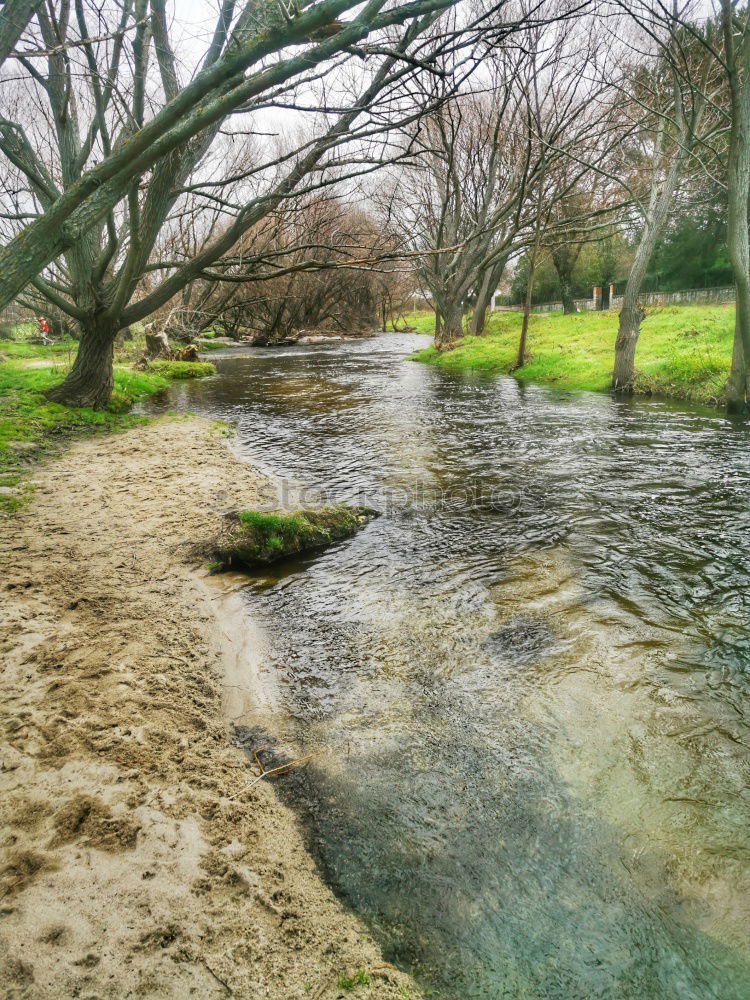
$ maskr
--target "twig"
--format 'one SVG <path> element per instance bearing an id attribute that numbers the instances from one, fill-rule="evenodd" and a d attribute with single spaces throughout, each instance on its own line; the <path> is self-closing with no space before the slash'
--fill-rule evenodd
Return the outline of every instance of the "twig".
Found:
<path id="1" fill-rule="evenodd" d="M 253 755 L 258 766 L 260 770 L 261 777 L 265 772 L 266 769 L 262 761 L 258 755 L 270 748 L 264 746 L 253 751 Z"/>
<path id="2" fill-rule="evenodd" d="M 204 959 L 201 959 L 202 963 L 206 969 L 215 980 L 221 985 L 225 988 L 230 995 L 234 995 L 233 991 L 229 985 L 215 973 Z"/>
<path id="3" fill-rule="evenodd" d="M 34 49 L 10 52 L 9 58 L 17 59 L 46 58 L 69 49 L 89 46 L 98 43 L 121 38 L 127 33 L 147 23 L 150 18 L 144 18 L 123 29 L 94 37 L 69 40 L 55 47 L 43 50 Z"/>
<path id="4" fill-rule="evenodd" d="M 293 767 L 325 753 L 330 753 L 332 748 L 327 746 L 321 750 L 312 753 L 272 769 L 265 770 L 250 783 L 239 790 L 235 795 L 230 797 L 229 801 L 235 801 L 238 796 L 251 789 L 264 778 L 270 775 L 287 773 Z"/>

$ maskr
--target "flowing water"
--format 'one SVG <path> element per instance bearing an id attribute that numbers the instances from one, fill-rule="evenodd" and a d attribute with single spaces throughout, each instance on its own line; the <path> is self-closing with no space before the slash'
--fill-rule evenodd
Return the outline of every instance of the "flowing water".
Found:
<path id="1" fill-rule="evenodd" d="M 750 995 L 750 645 L 749 633 L 750 431 L 714 413 L 654 402 L 619 402 L 605 396 L 521 387 L 509 377 L 454 377 L 405 359 L 425 338 L 396 335 L 342 344 L 218 353 L 219 378 L 174 386 L 154 408 L 182 408 L 237 421 L 243 453 L 273 471 L 288 502 L 313 496 L 369 502 L 384 513 L 353 539 L 309 560 L 252 579 L 242 593 L 257 639 L 246 669 L 254 705 L 241 730 L 248 749 L 269 744 L 283 761 L 329 746 L 330 750 L 276 783 L 298 810 L 325 874 L 338 893 L 365 918 L 388 954 L 441 997 L 567 1000 L 746 1000 Z"/>

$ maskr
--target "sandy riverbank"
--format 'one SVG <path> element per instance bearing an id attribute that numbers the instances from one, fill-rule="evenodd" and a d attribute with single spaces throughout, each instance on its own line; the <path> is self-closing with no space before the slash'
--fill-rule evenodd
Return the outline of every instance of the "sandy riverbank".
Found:
<path id="1" fill-rule="evenodd" d="M 234 653 L 216 615 L 217 606 L 189 558 L 189 544 L 207 535 L 223 511 L 268 500 L 271 488 L 259 473 L 234 458 L 220 436 L 205 421 L 161 421 L 117 435 L 86 441 L 37 471 L 34 502 L 7 520 L 2 533 L 3 584 L 0 783 L 3 801 L 0 870 L 0 970 L 5 996 L 16 998 L 306 998 L 419 996 L 415 986 L 385 964 L 361 923 L 334 899 L 306 852 L 293 815 L 281 805 L 268 782 L 243 791 L 253 775 L 246 757 L 231 745 L 229 729 L 221 713 L 222 675 Z M 336 980 L 363 967 L 370 970 L 371 985 L 344 992 Z"/>

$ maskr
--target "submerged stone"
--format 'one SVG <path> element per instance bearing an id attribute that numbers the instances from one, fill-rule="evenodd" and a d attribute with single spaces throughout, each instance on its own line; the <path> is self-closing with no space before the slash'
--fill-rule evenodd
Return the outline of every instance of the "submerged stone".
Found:
<path id="1" fill-rule="evenodd" d="M 483 647 L 491 655 L 519 663 L 528 663 L 538 658 L 552 642 L 553 634 L 549 625 L 544 619 L 521 614 L 513 616 L 497 630 L 484 639 Z"/>
<path id="2" fill-rule="evenodd" d="M 362 506 L 352 506 L 343 503 L 315 509 L 307 509 L 289 513 L 265 513 L 254 511 L 233 512 L 225 516 L 223 529 L 219 538 L 211 548 L 212 568 L 216 571 L 232 568 L 265 566 L 281 560 L 324 548 L 333 543 L 349 538 L 378 514 L 373 509 Z"/>

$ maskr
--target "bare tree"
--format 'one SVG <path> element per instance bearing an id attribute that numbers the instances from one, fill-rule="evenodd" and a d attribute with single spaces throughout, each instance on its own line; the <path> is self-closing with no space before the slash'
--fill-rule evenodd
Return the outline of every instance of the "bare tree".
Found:
<path id="1" fill-rule="evenodd" d="M 292 339 L 301 331 L 322 330 L 332 334 L 371 331 L 377 323 L 381 276 L 370 264 L 362 263 L 382 254 L 382 239 L 372 219 L 361 211 L 350 208 L 341 198 L 318 194 L 297 201 L 265 220 L 242 240 L 233 259 L 223 261 L 220 272 L 213 268 L 213 276 L 192 283 L 176 308 L 180 316 L 194 317 L 200 327 L 211 325 L 234 337 L 250 337 L 256 343 L 272 343 Z M 259 257 L 267 263 L 261 271 L 256 270 Z"/>
<path id="2" fill-rule="evenodd" d="M 540 241 L 542 232 L 551 224 L 553 207 L 583 183 L 612 140 L 598 125 L 602 110 L 600 95 L 586 83 L 586 69 L 595 40 L 590 33 L 582 44 L 573 44 L 573 28 L 565 7 L 550 9 L 547 22 L 531 25 L 492 55 L 491 76 L 472 81 L 473 90 L 442 106 L 433 116 L 420 122 L 412 141 L 419 154 L 408 174 L 395 186 L 391 216 L 399 218 L 413 249 L 426 252 L 420 274 L 433 299 L 436 312 L 435 345 L 441 350 L 451 347 L 462 334 L 462 315 L 472 299 L 476 302 L 471 332 L 481 333 L 487 309 L 509 256 Z M 586 218 L 591 226 L 596 213 L 586 212 Z"/>
<path id="3" fill-rule="evenodd" d="M 704 139 L 702 152 L 707 163 L 718 166 L 718 176 L 714 175 L 713 182 L 726 188 L 727 208 L 727 245 L 736 293 L 735 327 L 731 371 L 726 386 L 728 412 L 741 415 L 750 415 L 750 241 L 748 233 L 748 211 L 750 207 L 750 15 L 747 6 L 741 7 L 733 0 L 715 0 L 709 18 L 700 7 L 697 12 L 704 15 L 699 21 L 692 6 L 669 11 L 679 30 L 694 45 L 700 46 L 712 69 L 704 78 L 685 74 L 684 79 L 692 88 L 695 102 L 703 102 L 716 123 L 712 134 L 713 142 Z M 668 20 L 667 11 L 660 5 L 650 16 L 662 27 Z"/>
<path id="4" fill-rule="evenodd" d="M 338 17 L 355 5 L 353 0 L 322 0 L 285 20 L 283 5 L 247 3 L 234 21 L 232 0 L 224 1 L 211 40 L 190 83 L 182 85 L 180 64 L 171 41 L 164 0 L 120 0 L 110 9 L 118 13 L 109 32 L 102 33 L 97 5 L 65 1 L 58 10 L 44 7 L 37 12 L 40 62 L 22 58 L 29 82 L 17 101 L 20 120 L 0 118 L 0 146 L 21 190 L 5 220 L 18 233 L 0 254 L 0 298 L 31 280 L 38 292 L 81 324 L 81 342 L 72 372 L 49 397 L 73 405 L 106 405 L 112 386 L 112 348 L 117 330 L 150 315 L 223 258 L 259 222 L 291 199 L 362 171 L 389 157 L 387 129 L 415 113 L 405 80 L 429 71 L 437 53 L 456 47 L 454 37 L 438 35 L 428 48 L 419 40 L 452 0 L 419 0 L 395 5 L 371 0 L 348 22 Z M 204 177 L 206 158 L 220 131 L 258 135 L 257 117 L 279 105 L 315 120 L 283 149 L 250 138 L 257 159 L 234 176 Z M 152 260 L 160 233 L 183 209 L 182 197 L 198 192 L 205 203 L 220 204 L 225 223 L 194 257 L 166 263 Z M 365 61 L 357 74 L 347 72 L 352 59 Z M 143 281 L 149 271 L 162 276 L 158 283 Z M 60 263 L 41 271 L 63 251 Z M 34 122 L 22 115 L 32 107 Z"/>
<path id="5" fill-rule="evenodd" d="M 38 52 L 25 55 L 20 62 L 46 95 L 51 76 L 54 82 L 62 63 L 63 80 L 69 80 L 73 61 L 76 81 L 89 75 L 89 99 L 95 108 L 74 158 L 78 168 L 64 187 L 42 184 L 37 196 L 46 195 L 33 220 L 0 251 L 0 305 L 9 302 L 28 282 L 127 199 L 130 188 L 165 156 L 201 143 L 199 137 L 245 106 L 258 107 L 261 98 L 330 63 L 357 45 L 363 59 L 378 62 L 394 51 L 386 29 L 409 24 L 407 50 L 435 14 L 450 7 L 456 0 L 425 0 L 389 5 L 383 0 L 372 0 L 348 21 L 341 16 L 361 6 L 354 0 L 330 0 L 297 4 L 291 13 L 278 1 L 244 3 L 235 18 L 235 0 L 223 1 L 212 39 L 190 82 L 181 87 L 174 73 L 178 68 L 166 29 L 163 0 L 116 0 L 105 13 L 91 0 L 76 0 L 74 15 L 69 0 L 64 0 L 58 13 L 45 9 Z M 146 102 L 146 83 L 153 54 L 165 89 L 155 104 L 152 90 Z M 130 93 L 115 113 L 113 100 L 122 90 L 113 83 L 127 60 L 131 76 Z M 22 125 L 6 118 L 5 128 L 17 134 L 7 140 L 23 146 Z M 101 33 L 99 19 L 107 14 L 116 21 L 111 31 Z M 49 61 L 47 75 L 36 69 L 35 56 Z M 378 40 L 373 50 L 359 44 L 373 35 Z M 90 32 L 87 22 L 89 9 L 98 29 Z M 43 39 L 49 28 L 53 35 L 48 45 Z M 101 45 L 110 46 L 103 62 Z"/>
<path id="6" fill-rule="evenodd" d="M 710 89 L 713 67 L 703 48 L 685 28 L 676 1 L 670 11 L 660 4 L 629 4 L 627 10 L 642 30 L 640 40 L 655 43 L 652 58 L 644 60 L 639 49 L 639 60 L 622 83 L 625 113 L 631 116 L 637 125 L 638 142 L 631 142 L 629 162 L 621 165 L 622 182 L 628 182 L 640 228 L 640 235 L 630 270 L 621 308 L 611 388 L 618 392 L 632 392 L 635 375 L 635 353 L 644 314 L 640 302 L 640 294 L 649 265 L 666 223 L 675 195 L 688 163 L 703 150 L 715 125 L 707 111 L 709 104 L 705 93 Z"/>

